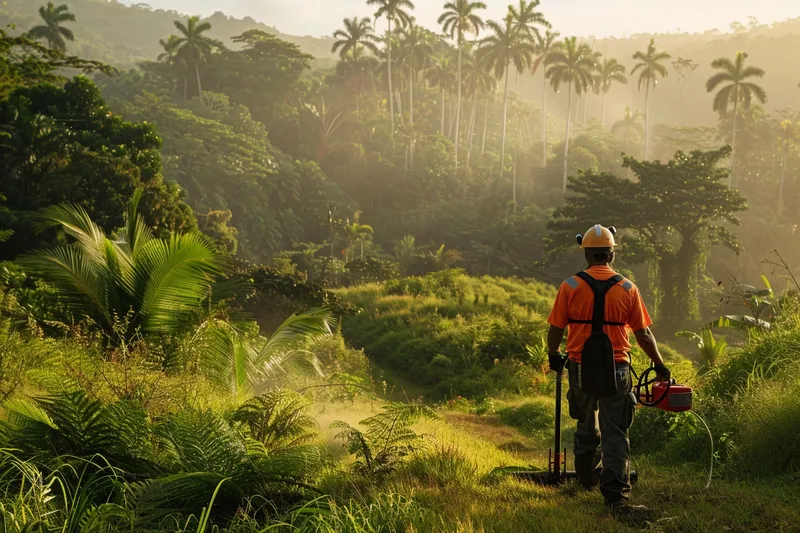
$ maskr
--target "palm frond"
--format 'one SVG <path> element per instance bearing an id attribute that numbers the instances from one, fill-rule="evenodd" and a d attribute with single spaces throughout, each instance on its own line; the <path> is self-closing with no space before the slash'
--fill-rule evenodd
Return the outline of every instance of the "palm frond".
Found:
<path id="1" fill-rule="evenodd" d="M 208 296 L 213 275 L 220 272 L 221 265 L 219 256 L 214 246 L 206 237 L 198 234 L 173 235 L 167 240 L 151 240 L 142 246 L 134 266 L 136 279 L 136 296 L 141 298 L 139 312 L 145 331 L 169 330 L 179 323 L 181 313 L 196 308 L 200 300 Z"/>

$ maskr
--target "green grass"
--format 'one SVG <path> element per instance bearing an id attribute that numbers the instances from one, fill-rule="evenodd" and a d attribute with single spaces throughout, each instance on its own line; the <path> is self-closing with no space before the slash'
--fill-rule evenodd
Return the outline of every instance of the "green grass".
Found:
<path id="1" fill-rule="evenodd" d="M 555 293 L 554 288 L 538 282 L 487 277 L 470 277 L 458 271 L 447 271 L 418 278 L 408 278 L 381 285 L 374 284 L 339 290 L 340 297 L 365 309 L 359 315 L 344 318 L 342 327 L 345 338 L 355 347 L 363 348 L 372 361 L 386 371 L 389 380 L 411 389 L 410 397 L 421 395 L 435 399 L 465 395 L 473 396 L 505 390 L 526 390 L 535 379 L 544 360 L 532 360 L 525 345 L 539 346 L 546 331 L 546 317 Z"/>

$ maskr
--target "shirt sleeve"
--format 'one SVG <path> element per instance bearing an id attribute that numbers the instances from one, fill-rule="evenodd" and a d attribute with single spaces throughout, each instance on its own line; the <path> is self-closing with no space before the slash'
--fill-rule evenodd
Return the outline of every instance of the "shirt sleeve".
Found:
<path id="1" fill-rule="evenodd" d="M 565 329 L 569 322 L 568 312 L 569 296 L 569 290 L 565 283 L 562 283 L 557 294 L 552 310 L 548 319 L 548 323 L 553 326 L 561 329 Z"/>
<path id="2" fill-rule="evenodd" d="M 652 320 L 647 310 L 638 288 L 633 287 L 630 293 L 631 297 L 630 313 L 627 322 L 632 331 L 637 332 L 649 327 L 653 324 Z"/>

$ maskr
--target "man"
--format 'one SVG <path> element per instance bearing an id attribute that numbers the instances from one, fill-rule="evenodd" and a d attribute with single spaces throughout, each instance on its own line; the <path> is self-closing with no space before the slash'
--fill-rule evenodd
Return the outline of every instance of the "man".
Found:
<path id="1" fill-rule="evenodd" d="M 633 331 L 638 344 L 653 362 L 659 379 L 669 380 L 669 371 L 663 361 L 650 328 L 652 322 L 637 287 L 614 271 L 611 265 L 615 258 L 615 228 L 596 225 L 578 238 L 588 264 L 587 270 L 562 282 L 549 319 L 548 349 L 551 370 L 560 371 L 566 364 L 569 371 L 569 389 L 567 395 L 570 417 L 578 421 L 574 441 L 575 469 L 579 481 L 588 491 L 598 483 L 606 504 L 616 516 L 629 514 L 633 511 L 646 509 L 628 505 L 631 488 L 629 478 L 630 445 L 627 432 L 632 423 L 637 399 L 632 391 L 629 330 Z M 569 359 L 560 356 L 560 347 L 565 329 L 569 326 L 566 351 Z M 597 452 L 601 448 L 602 470 Z"/>

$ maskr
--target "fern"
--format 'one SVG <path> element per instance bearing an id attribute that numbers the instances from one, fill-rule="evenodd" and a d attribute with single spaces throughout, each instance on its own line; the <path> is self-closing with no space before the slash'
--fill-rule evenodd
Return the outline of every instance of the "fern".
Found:
<path id="1" fill-rule="evenodd" d="M 435 411 L 428 406 L 392 403 L 383 407 L 382 412 L 359 422 L 367 428 L 364 432 L 341 421 L 336 421 L 330 426 L 339 431 L 335 438 L 343 440 L 349 452 L 355 456 L 354 468 L 367 477 L 381 478 L 395 470 L 398 464 L 407 456 L 424 446 L 423 438 L 411 429 L 412 425 L 422 418 L 437 418 Z"/>
<path id="2" fill-rule="evenodd" d="M 252 399 L 241 406 L 232 415 L 231 419 L 246 428 L 248 436 L 263 444 L 265 451 L 270 452 L 296 447 L 307 443 L 315 437 L 316 422 L 308 413 L 311 402 L 308 398 L 290 390 L 278 389 Z"/>

